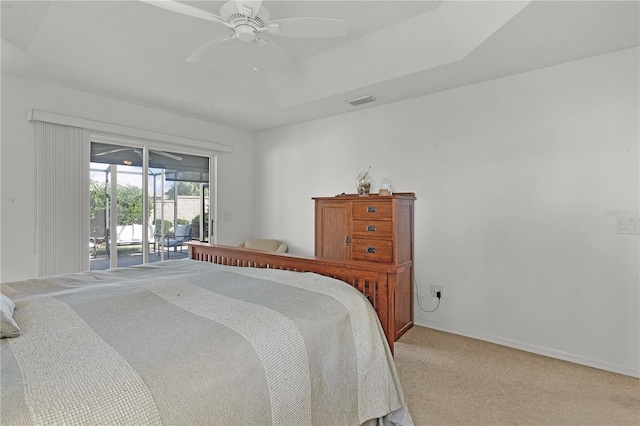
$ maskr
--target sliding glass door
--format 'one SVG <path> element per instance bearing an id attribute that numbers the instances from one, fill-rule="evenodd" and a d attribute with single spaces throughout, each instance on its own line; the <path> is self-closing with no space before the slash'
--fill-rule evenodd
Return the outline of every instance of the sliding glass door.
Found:
<path id="1" fill-rule="evenodd" d="M 209 191 L 209 157 L 151 149 L 145 146 L 129 146 L 98 142 L 91 142 L 91 192 L 90 221 L 91 225 L 90 260 L 90 270 L 98 270 L 187 257 L 188 251 L 185 243 L 192 240 L 209 241 L 210 230 L 208 217 L 211 195 Z"/>

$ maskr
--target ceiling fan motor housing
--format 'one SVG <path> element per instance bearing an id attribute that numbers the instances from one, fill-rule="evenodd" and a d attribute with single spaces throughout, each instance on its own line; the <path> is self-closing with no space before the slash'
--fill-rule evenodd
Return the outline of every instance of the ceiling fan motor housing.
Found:
<path id="1" fill-rule="evenodd" d="M 220 12 L 221 16 L 234 30 L 238 39 L 245 41 L 254 41 L 258 30 L 265 28 L 266 24 L 271 18 L 270 14 L 265 7 L 261 7 L 257 12 L 247 8 L 243 8 L 243 13 L 240 12 L 235 1 L 229 1 L 222 5 Z"/>

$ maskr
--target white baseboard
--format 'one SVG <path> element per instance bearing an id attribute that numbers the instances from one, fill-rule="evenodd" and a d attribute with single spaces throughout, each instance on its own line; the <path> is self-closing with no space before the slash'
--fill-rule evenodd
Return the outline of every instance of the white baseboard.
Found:
<path id="1" fill-rule="evenodd" d="M 592 359 L 577 355 L 516 341 L 464 331 L 444 326 L 440 323 L 432 322 L 414 318 L 414 324 L 420 326 L 472 338 L 513 348 L 578 364 L 633 377 L 640 378 L 640 370 L 636 370 Z"/>

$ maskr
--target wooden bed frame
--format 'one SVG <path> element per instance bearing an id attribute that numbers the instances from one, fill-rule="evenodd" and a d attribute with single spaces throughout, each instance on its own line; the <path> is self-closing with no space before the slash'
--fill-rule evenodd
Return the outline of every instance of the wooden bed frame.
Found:
<path id="1" fill-rule="evenodd" d="M 395 315 L 396 284 L 402 274 L 411 274 L 412 262 L 400 266 L 369 262 L 338 260 L 315 257 L 305 257 L 288 254 L 278 254 L 234 247 L 196 242 L 188 242 L 189 255 L 191 259 L 223 265 L 245 267 L 266 268 L 316 273 L 343 281 L 354 287 L 364 294 L 372 304 L 379 318 L 390 348 L 393 353 L 394 342 L 413 325 L 413 319 L 398 321 Z"/>

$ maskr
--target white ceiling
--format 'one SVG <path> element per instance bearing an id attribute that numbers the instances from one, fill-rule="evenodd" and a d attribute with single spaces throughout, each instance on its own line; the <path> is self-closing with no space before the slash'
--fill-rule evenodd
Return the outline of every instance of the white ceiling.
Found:
<path id="1" fill-rule="evenodd" d="M 294 66 L 285 70 L 273 70 L 270 59 L 275 58 L 266 48 L 255 57 L 251 44 L 239 41 L 230 44 L 225 53 L 204 63 L 191 63 L 184 60 L 201 45 L 230 31 L 226 27 L 161 9 L 139 1 L 57 1 L 45 2 L 1 0 L 2 71 L 252 131 L 259 131 L 453 88 L 640 45 L 639 1 L 398 1 L 307 1 L 303 0 L 263 1 L 274 19 L 294 17 L 326 17 L 346 20 L 350 28 L 346 37 L 334 39 L 310 39 L 270 36 L 293 60 Z M 371 92 L 379 101 L 355 108 L 345 103 L 343 99 Z M 218 14 L 222 1 L 187 1 L 189 5 Z M 260 72 L 253 72 L 254 60 Z"/>

